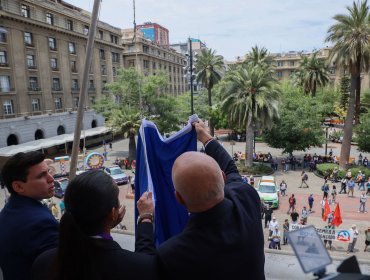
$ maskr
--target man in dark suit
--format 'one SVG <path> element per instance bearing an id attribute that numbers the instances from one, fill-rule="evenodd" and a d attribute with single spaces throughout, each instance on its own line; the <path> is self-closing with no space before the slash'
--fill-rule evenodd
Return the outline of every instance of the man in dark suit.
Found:
<path id="1" fill-rule="evenodd" d="M 190 213 L 190 219 L 183 232 L 167 240 L 157 248 L 157 254 L 160 271 L 160 279 L 191 279 L 195 277 L 202 279 L 265 279 L 264 272 L 264 244 L 260 210 L 260 199 L 255 189 L 243 182 L 234 162 L 230 156 L 225 150 L 208 132 L 202 121 L 193 124 L 197 131 L 197 138 L 204 144 L 206 154 L 197 152 L 186 152 L 177 158 L 172 169 L 172 177 L 175 188 L 175 195 L 178 201 L 186 207 Z"/>
<path id="2" fill-rule="evenodd" d="M 27 279 L 31 279 L 31 269 L 34 259 L 41 253 L 46 250 L 57 246 L 58 223 L 47 207 L 43 205 L 40 201 L 54 196 L 54 178 L 50 175 L 47 163 L 44 160 L 44 155 L 38 152 L 30 152 L 28 153 L 19 153 L 10 158 L 3 167 L 2 172 L 3 180 L 8 190 L 11 195 L 8 202 L 0 213 L 0 266 L 3 271 L 4 279 L 15 279 L 20 280 Z"/>

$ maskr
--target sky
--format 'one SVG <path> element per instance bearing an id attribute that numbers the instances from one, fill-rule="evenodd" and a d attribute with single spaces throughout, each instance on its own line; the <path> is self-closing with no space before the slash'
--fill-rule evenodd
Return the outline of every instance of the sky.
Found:
<path id="1" fill-rule="evenodd" d="M 329 27 L 336 22 L 332 17 L 337 14 L 347 14 L 347 6 L 352 5 L 353 1 L 345 0 L 190 0 L 136 0 L 136 23 L 153 22 L 160 24 L 169 30 L 170 43 L 184 42 L 190 37 L 199 39 L 206 43 L 207 47 L 211 48 L 228 60 L 233 60 L 246 54 L 256 45 L 266 48 L 271 53 L 294 51 L 311 51 L 331 45 L 325 41 Z M 99 18 L 102 21 L 119 28 L 133 28 L 133 0 L 102 0 Z M 88 11 L 92 12 L 94 0 L 66 0 L 64 1 Z"/>

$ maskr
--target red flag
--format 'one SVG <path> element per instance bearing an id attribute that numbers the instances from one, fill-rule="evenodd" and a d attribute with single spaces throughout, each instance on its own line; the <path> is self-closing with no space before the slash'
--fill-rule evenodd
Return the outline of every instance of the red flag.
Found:
<path id="1" fill-rule="evenodd" d="M 330 207 L 328 203 L 328 199 L 325 200 L 324 210 L 323 221 L 326 221 L 327 219 L 327 217 L 331 211 Z"/>
<path id="2" fill-rule="evenodd" d="M 334 213 L 334 217 L 332 223 L 333 225 L 338 227 L 341 223 L 342 225 L 342 220 L 341 215 L 339 203 L 337 203 L 336 206 Z"/>

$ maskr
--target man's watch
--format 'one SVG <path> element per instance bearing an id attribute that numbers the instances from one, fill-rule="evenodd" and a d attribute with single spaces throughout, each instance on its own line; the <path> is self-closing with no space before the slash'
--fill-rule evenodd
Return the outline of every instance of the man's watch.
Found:
<path id="1" fill-rule="evenodd" d="M 139 224 L 144 220 L 150 220 L 151 223 L 153 223 L 154 219 L 154 217 L 152 213 L 144 213 L 140 215 L 139 215 L 137 219 L 137 224 Z"/>

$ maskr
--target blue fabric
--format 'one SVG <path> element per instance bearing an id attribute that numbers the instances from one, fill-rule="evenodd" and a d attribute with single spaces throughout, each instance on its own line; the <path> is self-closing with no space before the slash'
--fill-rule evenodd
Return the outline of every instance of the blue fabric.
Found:
<path id="1" fill-rule="evenodd" d="M 154 123 L 149 121 L 143 120 L 140 129 L 138 140 L 135 176 L 135 201 L 139 199 L 142 193 L 148 190 L 153 192 L 155 207 L 155 225 L 156 247 L 169 238 L 181 232 L 185 226 L 188 220 L 188 213 L 186 209 L 175 200 L 174 189 L 171 173 L 174 162 L 178 156 L 187 151 L 196 151 L 197 144 L 196 131 L 192 127 L 190 122 L 181 130 L 169 138 L 165 139 L 160 135 Z M 135 218 L 138 218 L 138 212 L 136 207 L 135 212 Z"/>

